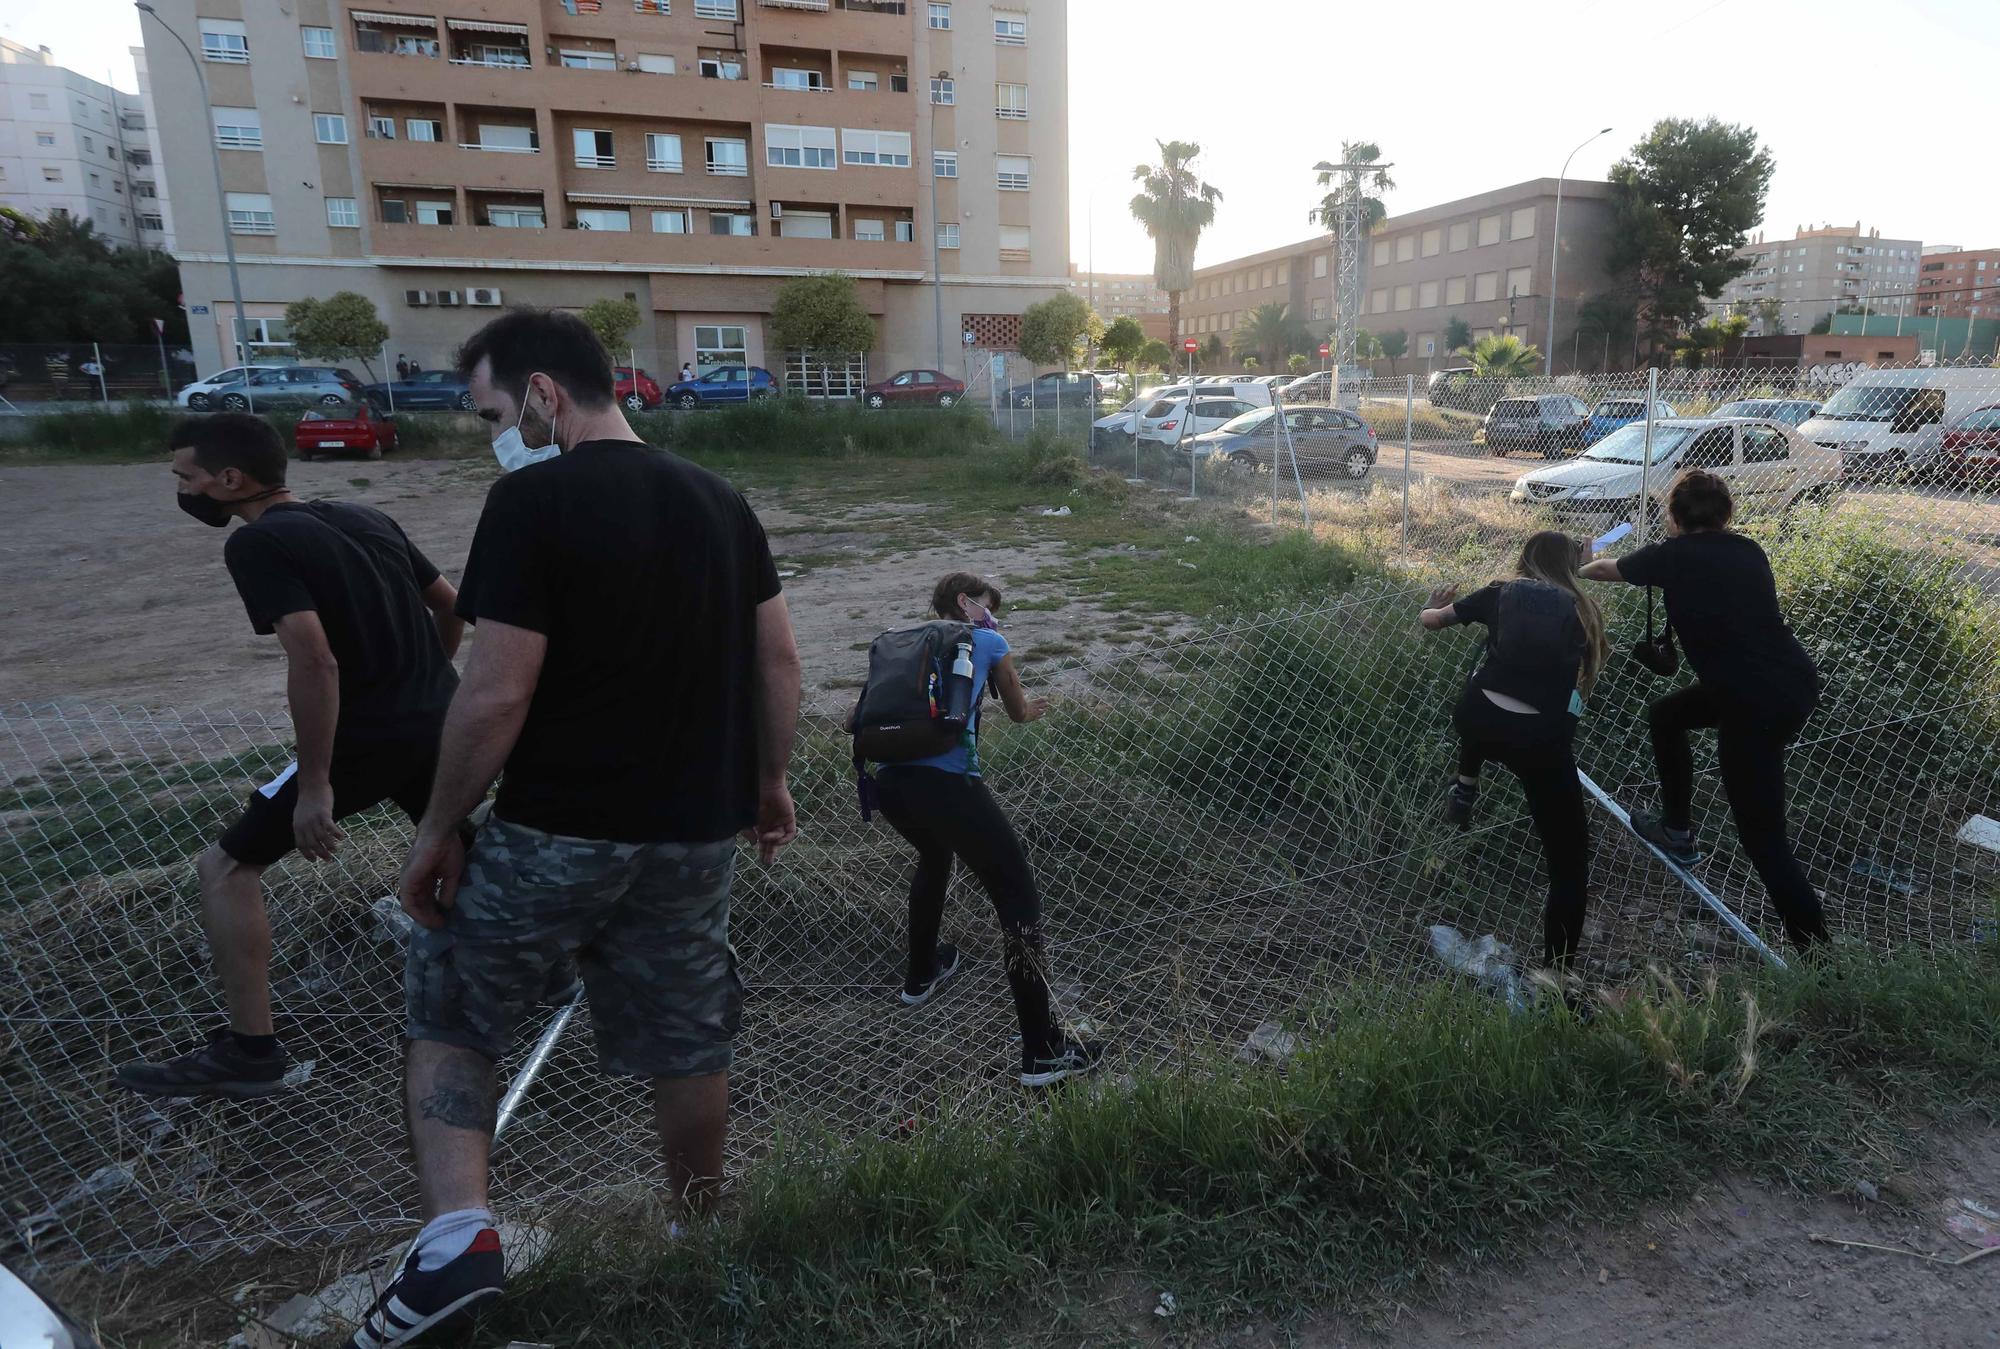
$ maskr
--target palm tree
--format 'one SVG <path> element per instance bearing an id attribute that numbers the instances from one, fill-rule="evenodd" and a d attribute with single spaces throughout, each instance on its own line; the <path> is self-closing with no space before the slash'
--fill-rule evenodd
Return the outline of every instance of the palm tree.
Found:
<path id="1" fill-rule="evenodd" d="M 1386 217 L 1386 209 L 1380 194 L 1394 190 L 1395 184 L 1384 168 L 1362 174 L 1361 195 L 1364 211 L 1364 233 L 1372 233 Z M 1309 212 L 1309 219 L 1331 230 L 1347 193 L 1344 179 L 1336 186 L 1336 174 L 1321 171 L 1317 177 L 1318 186 L 1330 189 L 1316 208 Z M 1379 162 L 1382 153 L 1378 144 L 1371 142 L 1342 142 L 1341 163 L 1372 164 Z"/>
<path id="2" fill-rule="evenodd" d="M 1302 323 L 1292 316 L 1285 304 L 1273 302 L 1257 305 L 1234 331 L 1232 348 L 1239 356 L 1254 354 L 1264 368 L 1277 369 L 1286 355 L 1309 340 Z"/>
<path id="3" fill-rule="evenodd" d="M 1466 357 L 1478 378 L 1502 379 L 1531 376 L 1539 372 L 1542 356 L 1538 348 L 1524 343 L 1517 337 L 1510 334 L 1500 336 L 1490 335 L 1478 339 L 1471 346 L 1459 348 L 1456 354 Z"/>
<path id="4" fill-rule="evenodd" d="M 1155 278 L 1160 287 L 1169 294 L 1168 339 L 1180 336 L 1179 315 L 1182 293 L 1192 286 L 1193 259 L 1200 234 L 1213 222 L 1221 191 L 1200 180 L 1190 166 L 1201 150 L 1196 142 L 1157 142 L 1161 161 L 1155 165 L 1138 165 L 1132 175 L 1144 189 L 1131 200 L 1129 209 L 1155 243 Z"/>

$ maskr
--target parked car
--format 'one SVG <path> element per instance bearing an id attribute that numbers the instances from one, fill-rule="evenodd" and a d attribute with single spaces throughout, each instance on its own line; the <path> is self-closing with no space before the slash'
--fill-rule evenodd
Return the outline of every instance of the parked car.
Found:
<path id="1" fill-rule="evenodd" d="M 1031 381 L 1008 388 L 1004 396 L 1007 402 L 1016 408 L 1055 408 L 1062 405 L 1094 407 L 1101 397 L 1099 383 L 1095 376 L 1087 372 L 1056 372 L 1044 373 Z"/>
<path id="2" fill-rule="evenodd" d="M 194 411 L 210 411 L 215 405 L 216 395 L 224 388 L 241 386 L 246 372 L 256 373 L 285 370 L 287 366 L 273 365 L 234 366 L 217 372 L 182 388 L 176 396 L 177 403 Z"/>
<path id="3" fill-rule="evenodd" d="M 1185 396 L 1158 399 L 1141 414 L 1139 441 L 1173 448 L 1185 448 L 1184 440 L 1218 428 L 1247 412 L 1255 410 L 1256 406 L 1242 399 L 1225 395 L 1211 395 L 1207 390 L 1198 388 L 1193 397 L 1192 417 L 1187 416 L 1189 399 Z"/>
<path id="4" fill-rule="evenodd" d="M 1707 415 L 1713 417 L 1740 417 L 1779 421 L 1795 429 L 1818 413 L 1821 405 L 1817 401 L 1806 399 L 1740 399 L 1721 405 Z"/>
<path id="5" fill-rule="evenodd" d="M 291 366 L 272 369 L 250 369 L 247 381 L 241 378 L 208 389 L 211 406 L 222 410 L 273 409 L 310 406 L 331 407 L 366 401 L 363 387 L 353 372 L 341 367 Z"/>
<path id="6" fill-rule="evenodd" d="M 1952 483 L 1963 484 L 2000 478 L 2000 404 L 1976 409 L 1947 428 L 1942 441 L 1939 476 Z"/>
<path id="7" fill-rule="evenodd" d="M 1632 423 L 1613 431 L 1571 462 L 1538 469 L 1517 480 L 1509 496 L 1513 503 L 1548 508 L 1564 521 L 1588 522 L 1591 528 L 1626 519 L 1639 522 L 1642 479 L 1649 527 L 1659 522 L 1674 478 L 1683 468 L 1707 468 L 1725 479 L 1743 514 L 1787 510 L 1799 504 L 1829 500 L 1840 491 L 1842 473 L 1839 455 L 1811 442 L 1789 426 L 1777 421 L 1740 419 L 1673 419 L 1653 423 L 1651 466 L 1646 465 L 1646 426 Z"/>
<path id="8" fill-rule="evenodd" d="M 1505 391 L 1505 380 L 1479 376 L 1471 365 L 1445 368 L 1431 372 L 1426 384 L 1427 397 L 1434 408 L 1454 409 L 1483 415 Z"/>
<path id="9" fill-rule="evenodd" d="M 347 409 L 307 410 L 294 426 L 295 450 L 298 459 L 310 461 L 319 456 L 358 453 L 375 460 L 399 447 L 398 429 L 393 418 L 380 412 L 364 398 Z"/>
<path id="10" fill-rule="evenodd" d="M 1185 447 L 1196 456 L 1223 455 L 1235 464 L 1251 468 L 1274 464 L 1279 472 L 1289 472 L 1294 453 L 1302 476 L 1324 476 L 1330 468 L 1353 480 L 1365 477 L 1379 454 L 1375 430 L 1353 413 L 1332 407 L 1286 406 L 1283 421 L 1290 434 L 1282 436 L 1276 408 L 1258 408 L 1242 414 L 1214 430 L 1198 434 Z"/>
<path id="11" fill-rule="evenodd" d="M 1503 398 L 1495 403 L 1485 418 L 1480 433 L 1491 454 L 1503 457 L 1514 448 L 1539 452 L 1547 459 L 1580 449 L 1592 414 L 1583 401 L 1567 394 L 1545 394 L 1532 397 Z"/>
<path id="12" fill-rule="evenodd" d="M 781 390 L 778 383 L 768 370 L 760 367 L 729 366 L 717 368 L 691 381 L 676 382 L 665 390 L 665 398 L 679 408 L 690 409 L 706 405 L 748 401 L 773 396 Z"/>
<path id="13" fill-rule="evenodd" d="M 1864 371 L 1830 397 L 1814 417 L 1798 428 L 1808 439 L 1841 455 L 1849 477 L 1868 478 L 1893 475 L 1904 469 L 1924 471 L 1939 467 L 1945 428 L 1991 401 L 1993 374 L 1986 369 L 1885 369 Z"/>
<path id="14" fill-rule="evenodd" d="M 1147 408 L 1164 397 L 1185 393 L 1187 386 L 1148 386 L 1141 389 L 1138 395 L 1116 410 L 1099 417 L 1092 424 L 1090 438 L 1091 449 L 1099 449 L 1109 445 L 1130 443 L 1139 418 Z"/>
<path id="15" fill-rule="evenodd" d="M 409 378 L 373 383 L 364 387 L 363 394 L 377 407 L 397 412 L 431 409 L 452 409 L 470 411 L 475 408 L 467 380 L 453 370 L 422 370 Z"/>
<path id="16" fill-rule="evenodd" d="M 614 367 L 615 385 L 614 391 L 617 401 L 629 412 L 641 412 L 658 408 L 664 400 L 663 391 L 655 379 L 646 370 L 624 367 Z"/>
<path id="17" fill-rule="evenodd" d="M 1647 398 L 1642 394 L 1636 397 L 1622 395 L 1603 398 L 1591 411 L 1583 435 L 1583 446 L 1591 445 L 1623 426 L 1646 419 Z M 1665 401 L 1655 401 L 1653 420 L 1678 417 L 1678 411 Z"/>
<path id="18" fill-rule="evenodd" d="M 928 406 L 951 407 L 965 394 L 965 384 L 960 380 L 933 369 L 904 370 L 886 379 L 866 385 L 862 392 L 862 403 L 870 409 L 879 409 L 889 406 Z"/>

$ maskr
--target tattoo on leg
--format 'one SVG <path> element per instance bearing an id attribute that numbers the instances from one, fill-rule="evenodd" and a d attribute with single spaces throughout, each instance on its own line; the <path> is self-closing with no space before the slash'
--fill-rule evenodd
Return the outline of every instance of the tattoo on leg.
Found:
<path id="1" fill-rule="evenodd" d="M 437 1121 L 450 1127 L 491 1132 L 495 1125 L 495 1103 L 491 1067 L 483 1057 L 467 1052 L 442 1059 L 433 1073 L 430 1092 L 417 1103 L 421 1118 Z"/>

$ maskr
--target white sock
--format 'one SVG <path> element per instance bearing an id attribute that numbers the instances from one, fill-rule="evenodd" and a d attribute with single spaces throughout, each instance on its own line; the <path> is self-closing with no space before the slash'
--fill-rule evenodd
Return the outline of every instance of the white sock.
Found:
<path id="1" fill-rule="evenodd" d="M 418 1269 L 424 1272 L 439 1269 L 465 1252 L 480 1231 L 495 1225 L 492 1213 L 483 1207 L 445 1213 L 427 1223 L 417 1237 Z"/>

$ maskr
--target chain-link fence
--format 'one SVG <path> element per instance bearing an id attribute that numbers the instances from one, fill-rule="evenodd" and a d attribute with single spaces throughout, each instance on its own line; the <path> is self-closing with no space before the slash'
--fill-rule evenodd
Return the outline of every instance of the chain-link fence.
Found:
<path id="1" fill-rule="evenodd" d="M 1833 390 L 1768 372 L 1695 380 L 1509 380 L 1430 397 L 1409 378 L 1328 390 L 1324 403 L 1271 399 L 1173 441 L 1098 442 L 1100 464 L 1350 548 L 1359 580 L 1326 602 L 1027 671 L 1055 708 L 1043 722 L 990 735 L 981 757 L 1029 852 L 1043 891 L 1056 1000 L 1067 1022 L 1113 1044 L 1118 1071 L 1178 1063 L 1218 1048 L 1281 1053 L 1270 1023 L 1335 1035 L 1307 1018 L 1332 989 L 1455 977 L 1438 958 L 1433 926 L 1535 950 L 1545 884 L 1539 846 L 1512 777 L 1492 771 L 1469 833 L 1440 819 L 1453 742 L 1446 712 L 1478 651 L 1472 634 L 1421 634 L 1414 614 L 1432 584 L 1504 577 L 1525 534 L 1553 522 L 1584 535 L 1635 522 L 1619 553 L 1661 526 L 1649 509 L 1679 469 L 1701 463 L 1730 478 L 1827 691 L 1787 762 L 1797 848 L 1838 935 L 1880 947 L 1992 940 L 2000 857 L 1958 837 L 1971 817 L 2000 811 L 2000 371 L 1866 371 Z M 398 1101 L 402 926 L 389 896 L 409 827 L 391 812 L 357 822 L 333 866 L 284 862 L 268 874 L 276 1007 L 299 1066 L 290 1092 L 255 1104 L 145 1102 L 111 1086 L 114 1065 L 196 1040 L 217 1015 L 190 859 L 289 754 L 289 729 L 253 716 L 59 706 L 0 710 L 0 878 L 0 1141 L 12 1242 L 48 1264 L 247 1252 L 399 1227 L 415 1216 Z M 809 708 L 795 765 L 801 836 L 777 868 L 740 871 L 734 936 L 749 994 L 734 1087 L 736 1165 L 786 1126 L 886 1134 L 950 1102 L 1001 1114 L 1021 1108 L 1009 1071 L 1018 1052 L 994 929 L 977 889 L 960 881 L 950 922 L 970 961 L 960 987 L 919 1014 L 899 1009 L 908 851 L 885 825 L 860 822 L 838 705 Z M 1644 710 L 1667 687 L 1620 653 L 1592 693 L 1577 745 L 1592 794 L 1591 907 L 1578 967 L 1587 982 L 1614 982 L 1650 960 L 1685 966 L 1748 956 L 1742 929 L 1785 951 L 1756 874 L 1736 849 L 1711 757 L 1699 761 L 1696 814 L 1713 855 L 1695 874 L 1678 874 L 1624 831 L 1617 812 L 1657 793 Z M 658 1177 L 639 1087 L 598 1076 L 580 1023 L 552 1037 L 538 1074 L 520 1072 L 551 1010 L 503 1070 L 522 1090 L 496 1157 L 496 1198 L 513 1212 Z M 1601 591 L 1620 652 L 1644 628 L 1639 591 Z M 1016 366 L 988 357 L 967 398 L 996 412 Z M 1081 432 L 1095 406 L 1062 413 Z"/>
<path id="2" fill-rule="evenodd" d="M 183 346 L 162 341 L 151 345 L 104 344 L 88 341 L 60 343 L 0 343 L 0 414 L 30 414 L 53 409 L 166 399 L 195 378 L 193 355 Z"/>

